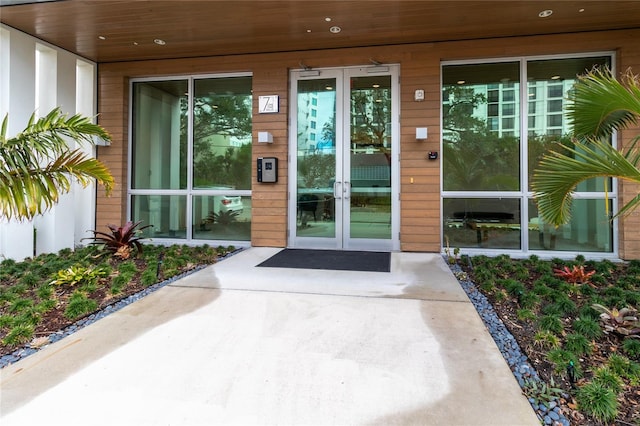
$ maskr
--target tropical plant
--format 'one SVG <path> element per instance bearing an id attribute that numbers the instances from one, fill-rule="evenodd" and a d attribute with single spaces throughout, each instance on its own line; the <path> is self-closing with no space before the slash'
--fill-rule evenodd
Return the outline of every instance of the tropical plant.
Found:
<path id="1" fill-rule="evenodd" d="M 128 259 L 134 247 L 139 254 L 143 252 L 143 248 L 141 241 L 144 237 L 139 236 L 143 230 L 154 225 L 147 225 L 137 229 L 142 221 L 135 222 L 127 221 L 124 226 L 118 226 L 111 224 L 107 225 L 111 232 L 110 234 L 96 230 L 92 230 L 94 237 L 88 238 L 93 240 L 90 244 L 98 245 L 113 253 L 117 257 L 123 259 Z"/>
<path id="2" fill-rule="evenodd" d="M 85 283 L 90 284 L 94 283 L 101 277 L 103 277 L 107 274 L 101 268 L 89 268 L 77 265 L 74 265 L 66 269 L 61 270 L 56 273 L 56 278 L 49 284 L 58 285 L 65 285 L 74 286 L 77 284 Z"/>
<path id="3" fill-rule="evenodd" d="M 622 77 L 621 81 L 616 80 L 609 70 L 597 68 L 579 77 L 570 96 L 571 103 L 567 109 L 569 120 L 574 129 L 574 141 L 573 147 L 564 146 L 562 150 L 551 150 L 544 155 L 533 175 L 532 183 L 533 195 L 537 202 L 539 214 L 545 222 L 556 225 L 566 224 L 570 219 L 572 203 L 572 192 L 579 183 L 591 178 L 605 177 L 605 193 L 609 178 L 613 177 L 640 183 L 640 156 L 635 146 L 640 139 L 640 134 L 634 137 L 624 152 L 619 151 L 610 144 L 612 132 L 633 126 L 640 117 L 640 78 L 629 70 Z M 640 205 L 640 194 L 621 207 L 614 217 L 627 214 Z"/>
<path id="4" fill-rule="evenodd" d="M 91 123 L 90 119 L 77 114 L 69 118 L 57 107 L 45 116 L 37 119 L 34 113 L 23 131 L 11 138 L 7 137 L 8 115 L 4 118 L 0 132 L 0 215 L 6 218 L 29 219 L 50 209 L 58 202 L 61 195 L 70 191 L 72 180 L 76 180 L 85 187 L 95 180 L 104 186 L 108 195 L 112 189 L 115 180 L 106 167 L 98 160 L 87 155 L 80 149 L 71 149 L 68 145 L 67 140 L 93 144 L 93 137 L 111 140 L 109 135 L 101 126 Z"/>
<path id="5" fill-rule="evenodd" d="M 585 284 L 589 282 L 591 277 L 595 274 L 595 271 L 585 272 L 584 266 L 580 265 L 581 266 L 574 265 L 571 269 L 567 266 L 560 268 L 554 269 L 554 274 L 559 277 L 562 278 L 569 283 L 577 284 L 578 283 Z"/>
<path id="6" fill-rule="evenodd" d="M 640 321 L 637 316 L 637 310 L 630 308 L 625 308 L 619 309 L 615 308 L 609 309 L 600 304 L 593 304 L 591 307 L 600 313 L 600 317 L 604 324 L 605 332 L 613 332 L 625 336 L 629 336 L 640 335 Z"/>

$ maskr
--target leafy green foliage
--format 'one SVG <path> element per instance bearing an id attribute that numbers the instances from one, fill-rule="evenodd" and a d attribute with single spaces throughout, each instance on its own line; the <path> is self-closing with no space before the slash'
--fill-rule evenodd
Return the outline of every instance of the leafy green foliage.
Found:
<path id="1" fill-rule="evenodd" d="M 569 351 L 578 355 L 590 354 L 593 350 L 591 342 L 583 335 L 581 334 L 572 333 L 565 336 L 565 343 L 564 348 Z"/>
<path id="2" fill-rule="evenodd" d="M 33 325 L 29 324 L 17 324 L 12 328 L 2 340 L 3 344 L 8 346 L 13 347 L 23 344 L 31 340 L 34 333 L 34 329 Z"/>
<path id="3" fill-rule="evenodd" d="M 595 69 L 580 77 L 572 90 L 568 110 L 569 121 L 573 124 L 575 135 L 574 146 L 562 152 L 551 151 L 545 154 L 534 173 L 531 184 L 538 207 L 539 214 L 545 222 L 556 225 L 566 224 L 570 220 L 572 201 L 572 193 L 578 184 L 589 178 L 604 177 L 606 185 L 609 177 L 614 177 L 640 183 L 640 156 L 636 152 L 637 135 L 624 153 L 619 151 L 609 142 L 613 131 L 635 126 L 636 121 L 640 116 L 640 79 L 629 70 L 620 81 L 607 69 Z M 616 216 L 628 214 L 640 205 L 640 196 L 633 198 L 620 208 Z"/>
<path id="4" fill-rule="evenodd" d="M 564 393 L 562 389 L 556 386 L 553 377 L 548 384 L 539 380 L 527 379 L 523 387 L 523 391 L 527 398 L 533 399 L 536 405 L 542 405 L 549 407 L 550 403 L 557 400 L 562 397 Z"/>
<path id="5" fill-rule="evenodd" d="M 576 394 L 576 398 L 579 408 L 600 422 L 608 423 L 615 419 L 618 413 L 618 404 L 615 392 L 598 382 L 590 382 L 579 388 Z"/>
<path id="6" fill-rule="evenodd" d="M 35 113 L 30 118 L 25 129 L 14 137 L 7 137 L 8 115 L 4 117 L 0 131 L 0 164 L 3 171 L 0 175 L 0 215 L 7 218 L 30 219 L 51 209 L 58 201 L 61 195 L 70 191 L 73 179 L 86 187 L 95 179 L 104 186 L 108 195 L 115 183 L 114 178 L 100 161 L 87 155 L 80 149 L 70 150 L 67 139 L 82 143 L 94 144 L 92 138 L 96 136 L 108 141 L 111 137 L 104 129 L 78 114 L 68 118 L 59 108 L 55 108 L 45 116 L 37 119 Z"/>
<path id="7" fill-rule="evenodd" d="M 72 294 L 64 313 L 65 317 L 72 319 L 76 319 L 81 317 L 97 309 L 98 305 L 96 301 L 88 298 L 86 294 L 79 291 L 77 291 Z"/>
<path id="8" fill-rule="evenodd" d="M 86 284 L 90 285 L 95 283 L 99 278 L 105 276 L 105 272 L 100 269 L 73 265 L 66 269 L 58 271 L 55 278 L 51 283 L 52 284 L 58 286 L 66 285 L 69 286 L 74 286 L 80 284 Z"/>
<path id="9" fill-rule="evenodd" d="M 603 366 L 596 369 L 593 374 L 593 379 L 592 381 L 610 389 L 617 394 L 622 391 L 624 383 L 623 382 L 619 375 L 614 372 L 609 366 Z"/>
<path id="10" fill-rule="evenodd" d="M 631 358 L 640 359 L 640 339 L 634 339 L 630 338 L 624 340 L 622 346 L 624 353 L 628 355 Z"/>
<path id="11" fill-rule="evenodd" d="M 558 315 L 549 314 L 541 316 L 537 324 L 540 330 L 547 331 L 557 334 L 562 333 L 563 329 L 563 325 L 562 321 Z"/>
<path id="12" fill-rule="evenodd" d="M 573 323 L 573 329 L 578 333 L 584 336 L 589 339 L 594 339 L 600 337 L 602 334 L 602 330 L 598 321 L 591 317 L 583 315 L 580 315 Z"/>

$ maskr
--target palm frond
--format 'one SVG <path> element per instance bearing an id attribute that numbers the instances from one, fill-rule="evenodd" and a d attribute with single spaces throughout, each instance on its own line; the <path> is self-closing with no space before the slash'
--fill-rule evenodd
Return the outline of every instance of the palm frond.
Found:
<path id="1" fill-rule="evenodd" d="M 68 140 L 73 140 L 82 143 L 93 144 L 93 138 L 97 137 L 107 140 L 111 140 L 110 135 L 100 126 L 91 122 L 90 119 L 79 114 L 68 117 L 58 107 L 43 117 L 36 119 L 35 112 L 30 118 L 27 127 L 24 131 L 11 138 L 4 140 L 3 145 L 11 147 L 20 147 L 34 151 L 43 156 L 48 156 L 68 150 Z"/>
<path id="2" fill-rule="evenodd" d="M 101 127 L 92 123 L 88 118 L 76 115 L 69 118 L 58 109 L 54 109 L 46 116 L 38 119 L 32 114 L 25 130 L 12 138 L 6 138 L 7 117 L 4 118 L 0 132 L 0 214 L 7 218 L 29 219 L 50 209 L 59 201 L 60 195 L 70 191 L 73 179 L 85 187 L 95 180 L 104 187 L 108 196 L 115 183 L 109 171 L 99 160 L 90 157 L 80 149 L 70 150 L 67 141 L 72 140 L 81 143 L 93 143 L 93 137 L 99 137 L 110 141 L 108 133 Z"/>
<path id="3" fill-rule="evenodd" d="M 580 77 L 569 98 L 570 103 L 567 109 L 569 116 L 569 123 L 573 125 L 575 136 L 579 138 L 593 136 L 597 138 L 609 137 L 616 130 L 634 125 L 640 115 L 640 78 L 629 70 L 622 76 L 622 81 L 617 81 L 607 68 L 597 68 Z"/>
<path id="4" fill-rule="evenodd" d="M 543 221 L 556 225 L 567 223 L 571 219 L 572 193 L 580 182 L 594 177 L 617 178 L 640 183 L 640 171 L 637 167 L 638 157 L 635 152 L 635 144 L 624 153 L 618 151 L 607 142 L 591 139 L 586 143 L 577 142 L 573 148 L 564 147 L 564 152 L 551 151 L 545 154 L 534 173 L 532 187 L 538 206 L 539 213 Z M 621 208 L 616 216 L 631 211 L 640 202 L 635 199 Z M 635 164 L 630 159 L 635 160 Z"/>

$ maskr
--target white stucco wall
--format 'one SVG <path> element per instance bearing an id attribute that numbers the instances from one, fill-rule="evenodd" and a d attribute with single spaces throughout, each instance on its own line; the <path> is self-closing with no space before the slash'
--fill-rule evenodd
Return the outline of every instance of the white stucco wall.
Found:
<path id="1" fill-rule="evenodd" d="M 7 136 L 11 137 L 23 130 L 31 114 L 44 115 L 56 107 L 61 107 L 65 113 L 72 115 L 78 112 L 88 116 L 95 116 L 95 81 L 96 65 L 61 49 L 56 48 L 26 34 L 3 25 L 0 29 L 2 36 L 0 51 L 0 115 L 3 119 L 8 112 L 9 116 Z M 55 252 L 63 248 L 71 248 L 81 243 L 81 239 L 90 235 L 87 231 L 95 227 L 95 188 L 82 189 L 80 185 L 74 185 L 72 192 L 62 197 L 59 203 L 49 212 L 30 221 L 17 222 L 0 218 L 0 259 L 9 258 L 20 260 L 40 253 Z M 95 155 L 95 147 L 84 147 L 87 153 Z"/>

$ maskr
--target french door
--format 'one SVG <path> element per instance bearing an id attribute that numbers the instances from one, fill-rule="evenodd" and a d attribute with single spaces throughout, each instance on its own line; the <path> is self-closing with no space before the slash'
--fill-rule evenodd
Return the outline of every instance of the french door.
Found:
<path id="1" fill-rule="evenodd" d="M 291 72 L 290 150 L 289 247 L 359 250 L 399 250 L 398 143 L 398 66 L 369 67 L 297 71 Z"/>

